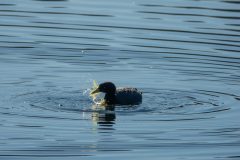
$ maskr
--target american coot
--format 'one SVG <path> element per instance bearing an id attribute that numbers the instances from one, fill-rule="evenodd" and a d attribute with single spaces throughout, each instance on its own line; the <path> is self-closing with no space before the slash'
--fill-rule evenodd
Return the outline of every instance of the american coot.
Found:
<path id="1" fill-rule="evenodd" d="M 135 88 L 116 88 L 116 86 L 111 82 L 105 82 L 103 83 L 102 83 L 94 89 L 91 93 L 91 95 L 101 92 L 105 93 L 104 101 L 105 105 L 115 105 L 113 104 L 122 105 L 133 105 L 140 104 L 142 101 L 142 92 L 139 91 Z"/>

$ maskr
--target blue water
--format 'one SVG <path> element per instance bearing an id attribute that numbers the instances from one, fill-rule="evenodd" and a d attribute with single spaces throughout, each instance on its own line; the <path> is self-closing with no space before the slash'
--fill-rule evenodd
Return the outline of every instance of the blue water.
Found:
<path id="1" fill-rule="evenodd" d="M 0 159 L 75 159 L 103 159 L 107 158 L 122 159 L 156 159 L 175 160 L 186 159 L 193 160 L 240 159 L 240 127 L 239 123 L 240 105 L 240 28 L 240 2 L 231 0 L 196 0 L 148 1 L 144 0 L 134 1 L 125 0 L 121 1 L 97 0 L 88 1 L 68 0 L 0 0 Z M 143 104 L 134 106 L 117 106 L 111 110 L 106 110 L 96 107 L 88 94 L 94 79 L 99 82 L 112 81 L 119 87 L 126 86 L 136 87 L 143 92 Z"/>

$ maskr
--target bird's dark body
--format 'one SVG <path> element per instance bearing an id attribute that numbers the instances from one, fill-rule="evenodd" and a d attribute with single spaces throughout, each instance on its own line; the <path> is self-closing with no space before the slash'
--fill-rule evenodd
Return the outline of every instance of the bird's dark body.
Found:
<path id="1" fill-rule="evenodd" d="M 133 105 L 140 104 L 142 101 L 142 93 L 140 92 L 135 88 L 118 88 L 116 91 L 116 104 L 127 105 Z"/>
<path id="2" fill-rule="evenodd" d="M 135 88 L 116 88 L 114 84 L 111 82 L 103 82 L 105 83 L 101 83 L 98 88 L 94 91 L 91 93 L 103 92 L 105 93 L 105 97 L 104 98 L 106 105 L 116 105 L 114 104 L 121 105 L 133 105 L 140 104 L 142 101 L 142 93 L 140 92 Z"/>

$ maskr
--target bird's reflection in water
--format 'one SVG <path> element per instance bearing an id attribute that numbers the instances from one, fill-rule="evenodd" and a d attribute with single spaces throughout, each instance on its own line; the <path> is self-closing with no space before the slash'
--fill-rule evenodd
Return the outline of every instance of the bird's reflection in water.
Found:
<path id="1" fill-rule="evenodd" d="M 114 106 L 100 107 L 96 105 L 95 105 L 93 106 L 92 107 L 93 111 L 92 114 L 92 119 L 93 123 L 101 127 L 101 128 L 98 129 L 112 129 L 112 127 L 115 123 L 116 116 L 115 113 L 114 109 L 115 110 Z"/>

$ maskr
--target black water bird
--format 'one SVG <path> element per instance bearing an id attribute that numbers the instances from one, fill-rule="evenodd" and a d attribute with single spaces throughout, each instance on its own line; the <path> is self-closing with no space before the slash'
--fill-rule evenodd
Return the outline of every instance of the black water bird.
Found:
<path id="1" fill-rule="evenodd" d="M 106 105 L 116 105 L 114 104 L 121 105 L 136 105 L 141 103 L 142 101 L 142 92 L 138 91 L 138 89 L 134 88 L 116 88 L 116 86 L 111 82 L 103 82 L 105 83 L 101 83 L 96 89 L 91 92 L 91 94 L 95 94 L 99 92 L 101 92 L 105 93 L 104 102 L 105 100 Z"/>

